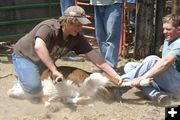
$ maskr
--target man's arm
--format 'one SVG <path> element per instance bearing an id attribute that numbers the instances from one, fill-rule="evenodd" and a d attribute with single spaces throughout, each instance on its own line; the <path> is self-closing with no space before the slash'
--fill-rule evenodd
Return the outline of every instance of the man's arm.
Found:
<path id="1" fill-rule="evenodd" d="M 35 43 L 35 47 L 34 45 L 35 49 L 35 50 L 37 54 L 43 63 L 49 68 L 53 75 L 54 75 L 59 78 L 62 78 L 62 74 L 59 72 L 58 72 L 53 60 L 52 59 L 49 54 L 48 50 L 44 41 L 40 38 L 36 38 Z"/>
<path id="2" fill-rule="evenodd" d="M 132 82 L 133 87 L 134 86 L 138 86 L 140 82 L 142 79 L 153 78 L 155 77 L 169 68 L 176 59 L 176 57 L 172 55 L 168 55 L 166 56 L 161 59 L 148 71 L 142 76 L 134 79 Z"/>
<path id="3" fill-rule="evenodd" d="M 102 56 L 99 55 L 95 50 L 91 50 L 91 51 L 85 54 L 88 59 L 99 68 L 109 75 L 110 76 L 115 79 L 118 79 L 119 80 L 119 84 L 121 84 L 122 80 L 121 78 L 112 67 L 110 67 L 102 57 Z"/>
<path id="4" fill-rule="evenodd" d="M 154 77 L 158 75 L 168 69 L 176 59 L 176 57 L 172 55 L 168 55 L 164 57 L 157 62 L 154 66 L 155 67 L 153 67 L 146 73 L 141 77 L 147 78 Z"/>
<path id="5" fill-rule="evenodd" d="M 34 45 L 35 49 L 35 50 L 37 54 L 44 64 L 52 71 L 56 70 L 56 68 L 52 59 L 49 54 L 48 50 L 44 41 L 40 38 L 36 38 L 35 43 L 35 47 Z"/>

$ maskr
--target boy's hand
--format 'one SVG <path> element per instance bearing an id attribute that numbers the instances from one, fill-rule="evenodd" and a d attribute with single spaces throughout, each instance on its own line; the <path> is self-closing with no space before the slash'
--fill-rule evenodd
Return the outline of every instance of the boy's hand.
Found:
<path id="1" fill-rule="evenodd" d="M 63 80 L 63 74 L 56 70 L 57 71 L 53 71 L 52 74 L 52 79 L 54 84 L 56 84 L 61 81 Z"/>

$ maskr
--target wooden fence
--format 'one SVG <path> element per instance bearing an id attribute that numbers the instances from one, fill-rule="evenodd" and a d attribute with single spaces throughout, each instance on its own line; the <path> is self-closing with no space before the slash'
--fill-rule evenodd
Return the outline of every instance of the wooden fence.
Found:
<path id="1" fill-rule="evenodd" d="M 30 30 L 39 22 L 48 18 L 55 18 L 59 17 L 60 11 L 59 4 L 59 0 L 15 0 L 0 0 L 0 42 L 3 41 L 5 41 L 16 40 L 22 36 Z"/>

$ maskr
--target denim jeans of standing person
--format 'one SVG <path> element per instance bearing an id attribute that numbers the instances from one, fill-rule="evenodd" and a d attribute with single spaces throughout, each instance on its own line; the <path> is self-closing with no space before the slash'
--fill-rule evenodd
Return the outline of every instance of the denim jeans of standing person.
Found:
<path id="1" fill-rule="evenodd" d="M 75 0 L 60 0 L 60 7 L 61 15 L 64 15 L 64 11 L 69 7 L 75 5 Z"/>
<path id="2" fill-rule="evenodd" d="M 95 22 L 96 38 L 100 48 L 100 51 L 102 55 L 105 59 L 106 61 L 111 67 L 116 68 L 118 60 L 119 50 L 120 37 L 121 25 L 122 8 L 122 4 L 120 3 L 114 3 L 116 4 L 104 5 L 95 5 L 94 8 Z"/>
<path id="3" fill-rule="evenodd" d="M 40 93 L 42 88 L 40 75 L 42 71 L 43 71 L 45 67 L 42 65 L 41 69 L 38 68 L 37 65 L 36 65 L 29 60 L 25 59 L 25 58 L 15 54 L 14 52 L 12 55 L 12 61 L 16 72 L 19 80 L 19 82 L 24 91 L 31 94 L 36 94 Z"/>
<path id="4" fill-rule="evenodd" d="M 151 86 L 141 87 L 140 88 L 145 94 L 148 98 L 152 100 L 158 96 L 158 95 L 162 93 L 171 94 L 177 95 L 180 94 L 180 72 L 179 72 L 172 66 L 167 69 L 167 70 L 155 77 Z M 152 55 L 147 57 L 146 57 L 142 63 L 130 62 L 125 65 L 124 70 L 127 73 L 123 75 L 122 74 L 122 79 L 128 81 L 130 81 L 137 77 L 139 77 L 146 73 L 147 71 L 153 67 L 160 58 L 154 55 Z"/>

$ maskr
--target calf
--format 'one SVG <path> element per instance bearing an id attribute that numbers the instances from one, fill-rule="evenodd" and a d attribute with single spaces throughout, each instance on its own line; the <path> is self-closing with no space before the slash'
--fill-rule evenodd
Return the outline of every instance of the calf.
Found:
<path id="1" fill-rule="evenodd" d="M 42 97 L 46 107 L 50 105 L 52 101 L 60 100 L 61 102 L 68 103 L 77 103 L 81 104 L 85 102 L 88 102 L 97 92 L 104 96 L 105 98 L 112 99 L 120 99 L 120 95 L 116 92 L 120 90 L 126 91 L 130 89 L 131 87 L 131 82 L 125 82 L 120 86 L 117 85 L 119 80 L 113 79 L 106 74 L 102 73 L 94 73 L 88 72 L 78 68 L 66 66 L 60 66 L 56 68 L 63 74 L 64 78 L 65 79 L 56 80 L 56 79 L 48 69 L 43 72 L 41 76 L 43 89 L 41 94 L 35 95 L 41 97 Z M 21 98 L 28 98 L 32 97 L 32 96 L 24 92 L 18 82 L 13 88 L 8 91 L 8 95 L 12 97 L 14 97 L 13 95 L 19 96 Z M 56 84 L 53 83 L 53 81 L 56 81 Z M 144 82 L 147 83 L 149 82 Z"/>
<path id="2" fill-rule="evenodd" d="M 111 92 L 109 92 L 115 85 L 114 83 L 118 83 L 118 81 L 116 80 L 111 79 L 111 82 L 107 76 L 104 76 L 100 73 L 91 73 L 78 68 L 65 66 L 61 66 L 57 68 L 63 75 L 64 77 L 64 79 L 60 80 L 56 80 L 54 76 L 52 76 L 51 72 L 48 70 L 44 71 L 42 75 L 42 79 L 43 79 L 42 83 L 44 87 L 43 88 L 43 92 L 44 96 L 43 98 L 46 104 L 44 105 L 46 106 L 50 105 L 50 102 L 56 100 L 54 99 L 60 98 L 60 100 L 66 103 L 80 103 L 80 104 L 88 101 L 91 100 L 91 99 L 99 89 L 103 90 L 109 97 L 113 95 Z M 114 86 L 111 88 L 106 88 L 107 84 L 109 86 Z M 43 78 L 48 78 L 46 77 L 50 76 L 50 79 L 45 79 Z M 55 86 L 52 81 L 56 81 L 56 82 Z M 45 86 L 49 86 L 50 87 L 45 87 Z"/>
<path id="3" fill-rule="evenodd" d="M 83 103 L 86 101 L 91 100 L 92 97 L 97 93 L 102 96 L 103 94 L 103 98 L 117 100 L 121 100 L 122 91 L 123 92 L 125 92 L 132 88 L 131 86 L 131 82 L 126 82 L 124 81 L 119 87 L 118 82 L 120 82 L 116 79 L 114 79 L 108 75 L 104 73 L 93 73 L 85 71 L 79 68 L 67 66 L 61 66 L 57 68 L 62 74 L 63 74 L 64 78 L 63 80 L 58 80 L 53 76 L 49 70 L 44 71 L 42 75 L 42 79 L 46 78 L 50 75 L 51 80 L 49 80 L 50 83 L 46 83 L 44 82 L 48 80 L 44 80 L 43 85 L 44 100 L 47 106 L 48 105 L 49 105 L 51 101 L 56 100 L 54 99 L 60 98 L 63 102 L 68 103 Z M 150 84 L 152 79 L 146 79 L 140 82 L 140 86 L 148 85 Z M 55 89 L 48 89 L 53 87 L 44 87 L 48 85 L 51 83 L 51 86 L 55 86 Z M 56 84 L 54 85 L 52 81 L 55 81 Z M 55 91 L 57 91 L 53 93 L 49 91 Z"/>

